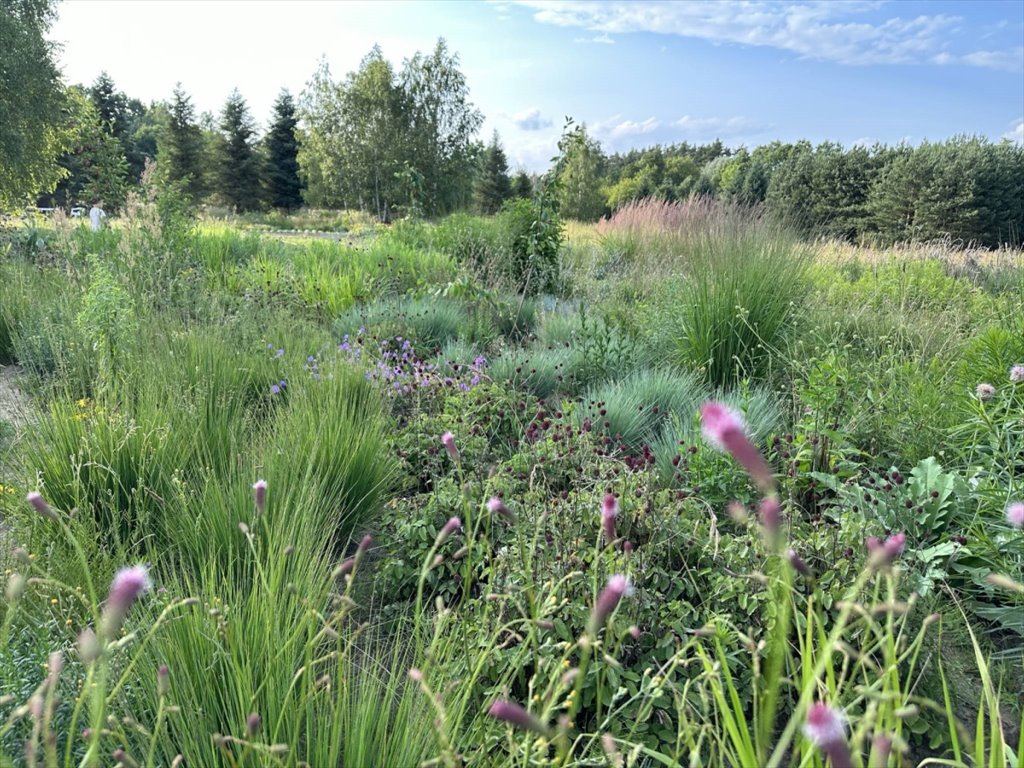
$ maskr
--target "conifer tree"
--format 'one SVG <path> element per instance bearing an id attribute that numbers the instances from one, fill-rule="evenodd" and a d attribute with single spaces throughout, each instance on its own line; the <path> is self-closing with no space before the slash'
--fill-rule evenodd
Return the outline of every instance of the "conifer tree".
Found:
<path id="1" fill-rule="evenodd" d="M 207 192 L 203 171 L 204 150 L 202 134 L 196 119 L 195 110 L 190 98 L 178 83 L 173 93 L 173 100 L 170 106 L 168 124 L 163 132 L 158 154 L 159 161 L 163 164 L 163 171 L 169 181 L 181 183 L 184 192 L 192 203 L 197 203 Z"/>
<path id="2" fill-rule="evenodd" d="M 474 205 L 479 212 L 485 214 L 495 214 L 505 201 L 512 197 L 512 190 L 509 176 L 507 159 L 501 145 L 497 132 L 495 132 L 481 159 L 481 165 L 474 187 Z"/>
<path id="3" fill-rule="evenodd" d="M 298 148 L 295 132 L 297 121 L 294 99 L 287 90 L 282 90 L 273 106 L 273 121 L 265 140 L 268 157 L 267 164 L 267 188 L 270 205 L 275 208 L 293 209 L 302 205 L 301 186 L 297 156 Z"/>
<path id="4" fill-rule="evenodd" d="M 219 125 L 222 135 L 218 148 L 217 191 L 227 204 L 241 211 L 247 211 L 259 208 L 262 202 L 259 162 L 255 147 L 255 126 L 244 99 L 236 88 L 229 96 L 223 108 Z"/>
<path id="5" fill-rule="evenodd" d="M 533 183 L 530 177 L 525 170 L 519 170 L 512 181 L 512 197 L 530 199 L 533 195 Z"/>

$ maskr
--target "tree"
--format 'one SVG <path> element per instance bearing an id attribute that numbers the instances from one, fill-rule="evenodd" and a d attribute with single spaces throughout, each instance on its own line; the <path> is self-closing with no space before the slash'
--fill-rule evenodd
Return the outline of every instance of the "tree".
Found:
<path id="1" fill-rule="evenodd" d="M 217 154 L 217 191 L 227 204 L 241 211 L 258 209 L 262 203 L 262 192 L 260 184 L 259 159 L 255 149 L 255 126 L 244 99 L 236 88 L 228 97 L 223 108 L 219 125 L 221 133 Z"/>
<path id="2" fill-rule="evenodd" d="M 512 188 L 508 173 L 508 162 L 496 131 L 483 155 L 480 169 L 474 185 L 473 196 L 474 206 L 480 213 L 491 215 L 497 212 L 505 201 L 512 197 Z"/>
<path id="3" fill-rule="evenodd" d="M 136 139 L 136 133 L 144 119 L 147 111 L 141 101 L 129 98 L 126 94 L 117 90 L 112 78 L 104 71 L 97 78 L 87 92 L 89 97 L 97 111 L 100 125 L 107 134 L 117 139 L 123 150 L 128 166 L 128 176 L 131 181 L 137 182 L 141 175 L 146 158 L 155 156 L 155 146 L 144 142 L 140 144 Z"/>
<path id="4" fill-rule="evenodd" d="M 558 181 L 558 200 L 560 213 L 563 217 L 587 221 L 592 221 L 601 217 L 605 209 L 605 197 L 601 188 L 604 157 L 599 143 L 587 134 L 585 124 L 573 128 L 569 127 L 559 141 L 559 159 L 556 165 L 556 174 Z"/>
<path id="5" fill-rule="evenodd" d="M 267 191 L 271 207 L 290 210 L 299 207 L 302 202 L 298 160 L 298 143 L 296 137 L 297 120 L 294 100 L 288 90 L 282 90 L 273 106 L 273 120 L 265 140 L 267 155 Z"/>
<path id="6" fill-rule="evenodd" d="M 0 120 L 0 209 L 11 208 L 24 202 L 30 195 L 51 187 L 66 173 L 58 163 L 58 157 L 68 147 L 72 137 L 72 127 L 69 120 L 69 101 L 54 59 L 53 45 L 45 40 L 45 34 L 55 16 L 55 0 L 4 0 L 0 21 L 0 104 L 3 110 Z"/>
<path id="7" fill-rule="evenodd" d="M 190 98 L 178 83 L 173 93 L 173 100 L 169 108 L 168 123 L 161 135 L 158 157 L 161 162 L 163 172 L 169 181 L 181 184 L 183 192 L 194 205 L 206 194 L 203 134 L 196 120 L 195 111 Z"/>
<path id="8" fill-rule="evenodd" d="M 512 194 L 514 198 L 519 198 L 528 199 L 533 196 L 534 188 L 533 182 L 529 175 L 526 171 L 521 169 L 516 174 L 512 182 Z"/>

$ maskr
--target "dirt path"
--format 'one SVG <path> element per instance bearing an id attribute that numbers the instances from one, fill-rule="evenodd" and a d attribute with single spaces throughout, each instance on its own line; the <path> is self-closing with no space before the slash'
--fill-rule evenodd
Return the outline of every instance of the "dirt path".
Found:
<path id="1" fill-rule="evenodd" d="M 17 429 L 21 428 L 27 420 L 29 412 L 29 405 L 28 398 L 17 388 L 17 378 L 21 372 L 20 366 L 12 365 L 10 366 L 0 366 L 0 421 L 7 421 Z"/>

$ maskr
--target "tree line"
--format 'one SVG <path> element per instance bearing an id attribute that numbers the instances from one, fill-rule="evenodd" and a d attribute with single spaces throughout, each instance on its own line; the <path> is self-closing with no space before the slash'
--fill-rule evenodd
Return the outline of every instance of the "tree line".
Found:
<path id="1" fill-rule="evenodd" d="M 0 20 L 0 91 L 0 209 L 11 209 L 35 196 L 37 203 L 69 207 L 99 196 L 115 211 L 139 180 L 148 160 L 156 159 L 157 183 L 174 186 L 188 204 L 218 204 L 238 211 L 309 206 L 362 209 L 387 222 L 394 214 L 436 216 L 459 210 L 496 214 L 508 200 L 533 196 L 538 178 L 521 170 L 513 175 L 497 132 L 486 145 L 477 138 L 484 117 L 473 104 L 457 57 L 440 38 L 430 53 L 418 52 L 396 68 L 376 45 L 352 72 L 337 80 L 323 62 L 297 98 L 282 90 L 262 134 L 242 94 L 232 91 L 218 114 L 198 113 L 180 83 L 168 101 L 146 104 L 119 91 L 105 72 L 91 86 L 64 86 L 45 35 L 54 18 L 55 0 L 6 0 Z M 636 199 L 651 197 L 674 200 L 696 195 L 761 206 L 811 236 L 837 237 L 855 241 L 951 238 L 991 246 L 1021 242 L 1024 225 L 1024 146 L 963 135 L 942 142 L 844 147 L 838 143 L 776 142 L 752 148 L 729 149 L 718 140 L 702 145 L 682 143 L 607 154 L 585 126 L 569 123 L 562 134 L 555 161 L 546 174 L 564 217 L 593 221 Z"/>

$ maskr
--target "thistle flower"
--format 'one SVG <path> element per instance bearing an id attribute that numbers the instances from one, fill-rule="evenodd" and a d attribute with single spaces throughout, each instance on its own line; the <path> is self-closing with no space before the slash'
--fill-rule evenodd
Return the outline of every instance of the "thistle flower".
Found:
<path id="1" fill-rule="evenodd" d="M 994 386 L 988 383 L 981 383 L 977 385 L 975 392 L 979 400 L 983 401 L 987 401 L 993 398 L 996 391 Z"/>
<path id="2" fill-rule="evenodd" d="M 252 486 L 256 510 L 257 514 L 262 514 L 265 509 L 267 489 L 268 486 L 266 481 L 262 479 L 258 479 Z"/>
<path id="3" fill-rule="evenodd" d="M 131 606 L 139 596 L 150 589 L 152 585 L 145 566 L 137 565 L 119 570 L 115 576 L 108 595 L 106 606 L 104 610 L 102 627 L 104 636 L 109 640 L 116 636 Z"/>
<path id="4" fill-rule="evenodd" d="M 488 710 L 488 715 L 522 729 L 531 731 L 543 736 L 548 734 L 548 729 L 539 719 L 532 715 L 519 705 L 509 700 L 496 700 Z"/>
<path id="5" fill-rule="evenodd" d="M 1006 518 L 1010 525 L 1016 528 L 1020 528 L 1024 527 L 1024 502 L 1017 501 L 1009 504 L 1005 511 Z"/>
<path id="6" fill-rule="evenodd" d="M 614 495 L 609 493 L 605 495 L 602 504 L 601 516 L 604 536 L 607 545 L 616 539 L 616 526 L 615 521 L 619 511 L 618 501 Z"/>
<path id="7" fill-rule="evenodd" d="M 499 515 L 509 523 L 514 523 L 516 518 L 514 513 L 507 507 L 501 499 L 495 496 L 490 498 L 487 502 L 486 507 L 490 513 Z"/>
<path id="8" fill-rule="evenodd" d="M 812 705 L 808 712 L 803 729 L 805 736 L 827 756 L 831 759 L 832 768 L 851 768 L 852 764 L 850 752 L 845 740 L 845 722 L 841 713 L 821 701 Z"/>
<path id="9" fill-rule="evenodd" d="M 39 492 L 32 491 L 28 493 L 25 500 L 32 506 L 37 513 L 46 518 L 54 521 L 58 517 Z"/>
<path id="10" fill-rule="evenodd" d="M 592 634 L 596 634 L 614 611 L 623 597 L 632 593 L 632 585 L 626 576 L 619 574 L 610 577 L 606 586 L 599 595 L 592 614 L 590 627 Z"/>
<path id="11" fill-rule="evenodd" d="M 459 453 L 455 441 L 454 435 L 449 431 L 441 435 L 441 441 L 443 444 L 452 460 L 456 462 L 459 460 Z"/>
<path id="12" fill-rule="evenodd" d="M 1012 383 L 1019 383 L 1024 381 L 1024 364 L 1018 364 L 1011 367 L 1009 374 L 1009 378 Z"/>
<path id="13" fill-rule="evenodd" d="M 730 453 L 746 470 L 759 488 L 766 492 L 773 488 L 774 482 L 771 470 L 761 453 L 748 438 L 744 422 L 739 413 L 721 403 L 711 402 L 704 405 L 701 411 L 702 432 L 707 440 L 717 449 Z"/>

